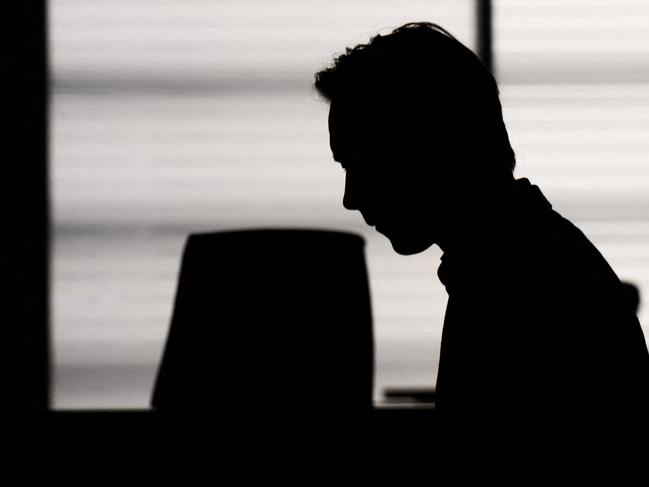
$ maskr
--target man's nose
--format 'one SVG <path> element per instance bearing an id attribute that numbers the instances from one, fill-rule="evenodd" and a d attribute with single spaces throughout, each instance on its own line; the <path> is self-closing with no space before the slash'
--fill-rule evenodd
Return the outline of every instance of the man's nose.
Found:
<path id="1" fill-rule="evenodd" d="M 346 209 L 351 210 L 359 210 L 358 199 L 358 192 L 357 183 L 353 179 L 349 172 L 347 172 L 345 180 L 345 187 L 343 199 L 343 205 Z"/>

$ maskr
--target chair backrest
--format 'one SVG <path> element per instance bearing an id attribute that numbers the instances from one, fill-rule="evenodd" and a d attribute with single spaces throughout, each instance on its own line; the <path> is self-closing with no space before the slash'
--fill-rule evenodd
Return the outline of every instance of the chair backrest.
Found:
<path id="1" fill-rule="evenodd" d="M 349 233 L 315 230 L 273 229 L 237 231 L 190 235 L 185 247 L 172 320 L 152 399 L 152 406 L 159 410 L 188 412 L 193 410 L 228 415 L 254 414 L 255 410 L 286 417 L 325 411 L 329 414 L 363 412 L 371 409 L 373 385 L 373 339 L 370 297 L 362 237 Z"/>

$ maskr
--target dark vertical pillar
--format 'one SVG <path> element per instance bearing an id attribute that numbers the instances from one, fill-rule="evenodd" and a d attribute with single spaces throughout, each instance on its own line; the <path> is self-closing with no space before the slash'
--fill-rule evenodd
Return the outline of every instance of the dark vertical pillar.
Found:
<path id="1" fill-rule="evenodd" d="M 2 214 L 1 277 L 4 289 L 0 294 L 0 409 L 31 410 L 46 408 L 49 402 L 49 334 L 48 327 L 49 305 L 49 259 L 47 137 L 48 117 L 47 72 L 46 0 L 10 1 L 3 5 L 0 52 L 0 139 Z"/>
<path id="2" fill-rule="evenodd" d="M 486 67 L 490 69 L 495 77 L 493 53 L 493 27 L 492 4 L 492 0 L 476 0 L 477 9 L 476 14 L 477 27 L 476 31 L 477 35 L 477 45 L 478 55 Z"/>

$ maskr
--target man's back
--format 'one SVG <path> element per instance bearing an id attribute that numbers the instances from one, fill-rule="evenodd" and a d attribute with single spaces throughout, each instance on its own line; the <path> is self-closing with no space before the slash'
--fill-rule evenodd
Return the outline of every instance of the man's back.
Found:
<path id="1" fill-rule="evenodd" d="M 448 435 L 500 435 L 531 439 L 551 436 L 580 437 L 586 432 L 607 434 L 638 426 L 649 402 L 649 354 L 635 311 L 615 273 L 581 231 L 553 210 L 538 188 L 523 178 L 514 182 L 511 191 L 496 203 L 482 209 L 463 236 L 460 247 L 444 255 L 438 274 L 450 293 L 443 335 L 437 388 L 440 419 Z"/>

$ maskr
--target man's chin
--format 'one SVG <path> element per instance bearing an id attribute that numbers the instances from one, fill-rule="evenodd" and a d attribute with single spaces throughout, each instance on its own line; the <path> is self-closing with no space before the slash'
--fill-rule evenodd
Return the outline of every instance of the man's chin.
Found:
<path id="1" fill-rule="evenodd" d="M 428 249 L 435 243 L 433 239 L 427 239 L 419 238 L 421 239 L 392 235 L 385 235 L 390 241 L 395 252 L 403 256 L 418 254 Z"/>

